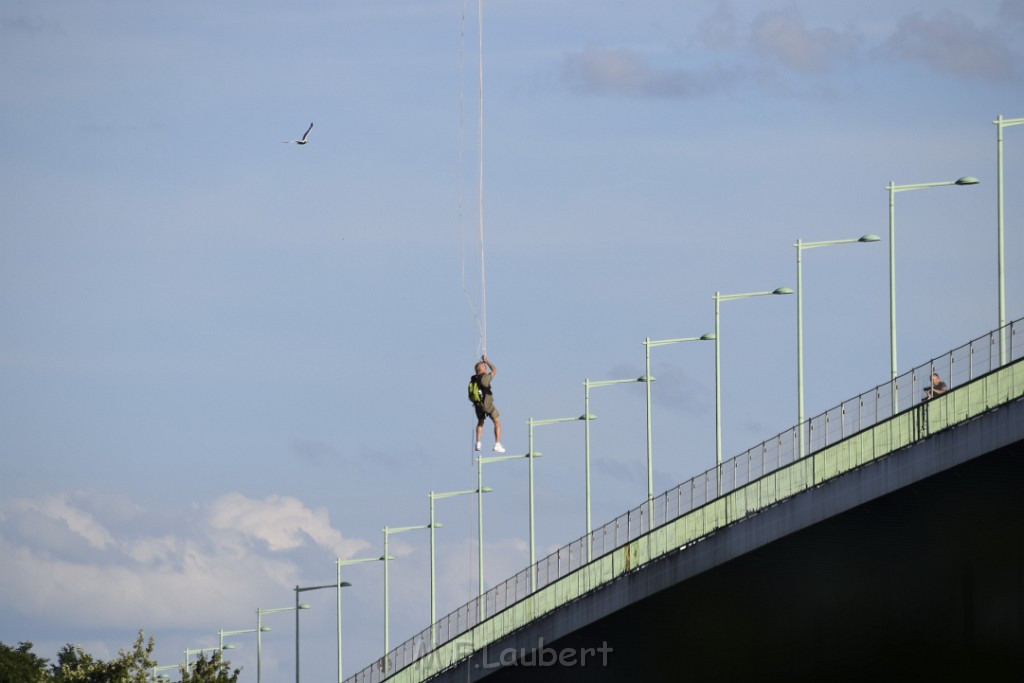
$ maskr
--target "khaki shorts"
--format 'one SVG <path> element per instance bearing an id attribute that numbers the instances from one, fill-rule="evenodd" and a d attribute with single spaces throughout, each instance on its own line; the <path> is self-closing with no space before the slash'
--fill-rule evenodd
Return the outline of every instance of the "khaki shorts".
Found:
<path id="1" fill-rule="evenodd" d="M 487 416 L 491 416 L 492 422 L 496 418 L 500 417 L 500 413 L 491 400 L 486 400 L 481 404 L 474 404 L 474 407 L 478 421 L 483 422 Z"/>

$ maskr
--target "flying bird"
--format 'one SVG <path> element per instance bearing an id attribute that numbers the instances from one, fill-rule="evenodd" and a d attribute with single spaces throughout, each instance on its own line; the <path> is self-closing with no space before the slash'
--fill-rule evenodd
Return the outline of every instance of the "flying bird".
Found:
<path id="1" fill-rule="evenodd" d="M 303 145 L 307 144 L 307 138 L 309 134 L 313 127 L 313 123 L 311 122 L 308 128 L 300 140 L 284 141 L 285 144 L 295 143 L 293 144 Z"/>

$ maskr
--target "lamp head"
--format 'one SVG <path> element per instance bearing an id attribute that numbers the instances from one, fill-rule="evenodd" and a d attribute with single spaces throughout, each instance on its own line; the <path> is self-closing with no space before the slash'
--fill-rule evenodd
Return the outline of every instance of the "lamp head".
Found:
<path id="1" fill-rule="evenodd" d="M 980 181 L 976 178 L 967 176 L 969 177 L 962 177 L 955 181 L 955 185 L 972 185 L 979 184 Z"/>
<path id="2" fill-rule="evenodd" d="M 701 340 L 716 340 L 718 336 L 714 333 L 707 333 L 698 338 Z"/>
<path id="3" fill-rule="evenodd" d="M 859 238 L 857 242 L 875 242 L 880 241 L 881 238 L 877 235 L 873 234 L 868 234 Z"/>
<path id="4" fill-rule="evenodd" d="M 776 289 L 771 293 L 774 295 L 781 295 L 792 294 L 795 292 L 791 288 L 785 287 L 781 287 Z"/>
<path id="5" fill-rule="evenodd" d="M 298 609 L 310 609 L 311 605 L 305 603 L 301 603 L 303 604 L 298 605 Z"/>

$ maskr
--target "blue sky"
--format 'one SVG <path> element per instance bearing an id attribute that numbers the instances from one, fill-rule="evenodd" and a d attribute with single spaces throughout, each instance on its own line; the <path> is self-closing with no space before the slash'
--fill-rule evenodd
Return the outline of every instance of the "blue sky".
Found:
<path id="1" fill-rule="evenodd" d="M 996 326 L 996 116 L 1024 117 L 1024 3 L 1020 0 L 857 2 L 714 0 L 685 3 L 656 0 L 487 3 L 484 9 L 483 279 L 480 275 L 478 164 L 478 3 L 424 1 L 153 3 L 9 0 L 0 10 L 0 260 L 0 642 L 32 641 L 43 657 L 74 641 L 99 657 L 111 657 L 141 629 L 156 636 L 160 662 L 181 661 L 183 649 L 214 645 L 217 631 L 254 628 L 256 609 L 293 605 L 293 587 L 333 582 L 336 559 L 380 555 L 383 528 L 426 523 L 429 492 L 475 488 L 470 446 L 473 418 L 464 388 L 481 345 L 477 316 L 486 284 L 487 352 L 500 370 L 494 386 L 510 454 L 526 452 L 527 421 L 582 414 L 584 382 L 642 375 L 644 340 L 696 336 L 714 329 L 713 295 L 795 287 L 795 241 L 883 235 L 882 243 L 815 250 L 804 255 L 806 413 L 816 414 L 888 378 L 888 185 L 978 177 L 981 185 L 898 194 L 896 206 L 900 370 L 922 363 Z M 796 420 L 795 297 L 764 297 L 722 304 L 722 404 L 726 458 L 790 427 Z M 664 490 L 714 465 L 714 345 L 700 342 L 652 349 L 655 490 Z M 591 392 L 594 520 L 602 524 L 646 496 L 644 387 L 629 384 Z M 582 424 L 538 427 L 537 502 L 539 555 L 583 534 Z M 527 564 L 526 468 L 511 462 L 486 471 L 485 580 L 493 585 Z M 438 502 L 438 613 L 454 610 L 476 592 L 476 505 L 467 496 Z M 412 532 L 391 537 L 391 642 L 394 646 L 428 625 L 428 535 Z M 382 654 L 382 568 L 369 562 L 345 569 L 345 669 L 352 674 Z M 1005 129 L 1007 316 L 1023 316 L 1024 128 Z M 334 675 L 334 602 L 329 590 L 304 595 L 302 671 Z M 276 679 L 293 671 L 291 617 L 275 614 L 263 643 L 263 672 Z M 229 657 L 255 681 L 255 643 L 241 635 Z M 312 122 L 308 146 L 285 145 Z"/>

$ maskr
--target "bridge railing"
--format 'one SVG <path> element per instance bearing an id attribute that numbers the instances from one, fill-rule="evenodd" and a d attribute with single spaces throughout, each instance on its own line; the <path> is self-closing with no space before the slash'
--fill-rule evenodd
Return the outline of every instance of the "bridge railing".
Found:
<path id="1" fill-rule="evenodd" d="M 931 374 L 937 371 L 951 392 L 1003 366 L 999 344 L 1006 342 L 1006 365 L 1024 357 L 1024 318 L 954 349 L 805 421 L 723 462 L 721 468 L 714 467 L 647 501 L 536 562 L 536 586 L 530 590 L 530 566 L 445 616 L 374 663 L 347 679 L 345 683 L 376 683 L 419 660 L 440 644 L 451 642 L 484 621 L 523 600 L 533 592 L 583 567 L 588 561 L 588 544 L 591 558 L 597 558 L 630 543 L 656 527 L 676 519 L 799 459 L 801 434 L 805 440 L 804 456 L 815 453 L 920 404 L 925 389 L 931 384 Z"/>

